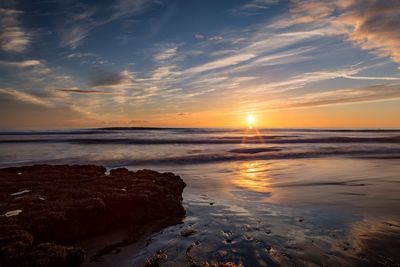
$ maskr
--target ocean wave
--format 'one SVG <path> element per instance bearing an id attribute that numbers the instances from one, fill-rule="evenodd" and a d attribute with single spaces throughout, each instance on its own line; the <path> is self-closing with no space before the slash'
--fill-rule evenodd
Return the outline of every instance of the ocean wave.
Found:
<path id="1" fill-rule="evenodd" d="M 40 139 L 31 138 L 19 139 L 6 139 L 0 140 L 0 143 L 68 143 L 86 145 L 104 145 L 111 144 L 115 145 L 120 144 L 129 145 L 127 144 L 138 145 L 154 145 L 177 144 L 313 144 L 322 143 L 326 144 L 355 143 L 391 143 L 400 144 L 400 136 L 378 137 L 335 137 L 313 138 L 288 138 L 280 136 L 251 136 L 247 137 L 226 137 L 204 138 L 179 138 L 175 139 L 141 138 L 62 138 Z"/>
<path id="2" fill-rule="evenodd" d="M 107 158 L 92 160 L 93 159 L 78 157 L 62 158 L 51 160 L 32 161 L 28 162 L 27 161 L 9 164 L 1 164 L 2 167 L 38 164 L 100 164 L 109 167 L 134 166 L 159 165 L 180 165 L 201 164 L 225 162 L 236 161 L 274 160 L 299 159 L 311 158 L 334 157 L 364 158 L 373 159 L 400 159 L 400 148 L 362 149 L 330 149 L 325 149 L 296 152 L 292 152 L 272 151 L 263 153 L 249 154 L 238 154 L 226 152 L 224 153 L 214 153 L 191 155 L 186 155 L 171 157 L 149 158 L 134 158 L 112 159 Z"/>
<path id="3" fill-rule="evenodd" d="M 398 149 L 389 149 L 367 150 L 362 149 L 356 150 L 338 150 L 340 149 L 332 150 L 309 151 L 297 152 L 275 152 L 260 154 L 232 154 L 228 153 L 214 154 L 205 154 L 185 156 L 172 157 L 152 159 L 142 159 L 128 160 L 122 165 L 131 165 L 176 164 L 191 164 L 208 163 L 228 161 L 237 161 L 260 160 L 288 159 L 305 158 L 312 158 L 332 156 L 340 156 L 377 158 L 390 156 L 393 158 L 400 158 L 400 148 Z M 112 164 L 112 161 L 108 162 Z"/>
<path id="4" fill-rule="evenodd" d="M 102 128 L 94 128 L 98 130 L 123 131 L 141 131 L 145 130 L 146 131 L 150 130 L 159 131 L 169 131 L 192 132 L 241 132 L 245 131 L 241 128 L 189 128 L 167 127 L 106 127 Z M 400 129 L 318 129 L 286 128 L 259 128 L 258 131 L 263 132 L 324 132 L 355 132 L 376 133 L 383 132 L 381 133 L 388 132 L 400 132 Z"/>
<path id="5" fill-rule="evenodd" d="M 228 152 L 235 153 L 253 154 L 268 152 L 275 151 L 280 151 L 284 148 L 240 148 L 236 149 L 233 149 Z"/>
<path id="6" fill-rule="evenodd" d="M 291 134 L 295 132 L 302 133 L 321 133 L 325 132 L 338 133 L 400 133 L 400 129 L 301 129 L 279 128 L 261 128 L 256 130 L 252 130 L 236 128 L 176 128 L 170 127 L 166 128 L 160 127 L 105 127 L 103 128 L 71 129 L 67 130 L 43 130 L 5 131 L 0 131 L 0 136 L 9 135 L 9 136 L 32 135 L 81 135 L 104 134 L 108 133 L 113 134 L 117 132 L 125 133 L 128 132 L 166 132 L 188 134 L 202 134 L 235 133 L 255 134 L 257 132 L 261 134 L 281 132 L 284 133 L 286 132 Z"/>

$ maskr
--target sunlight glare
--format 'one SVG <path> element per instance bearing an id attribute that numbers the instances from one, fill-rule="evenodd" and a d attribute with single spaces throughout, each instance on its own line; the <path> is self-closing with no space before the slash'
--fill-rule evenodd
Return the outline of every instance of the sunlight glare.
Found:
<path id="1" fill-rule="evenodd" d="M 255 121 L 256 120 L 254 115 L 250 114 L 248 116 L 247 114 L 246 120 L 249 127 L 251 129 L 253 128 Z"/>

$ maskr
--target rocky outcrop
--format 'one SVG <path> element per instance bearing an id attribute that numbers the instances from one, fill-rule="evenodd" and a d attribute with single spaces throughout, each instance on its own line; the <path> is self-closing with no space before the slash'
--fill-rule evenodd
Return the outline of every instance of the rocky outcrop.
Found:
<path id="1" fill-rule="evenodd" d="M 142 170 L 134 172 L 123 168 L 111 170 L 108 175 L 104 167 L 92 165 L 37 165 L 31 166 L 0 169 L 0 266 L 14 267 L 37 266 L 78 266 L 83 260 L 85 251 L 73 245 L 86 238 L 104 233 L 111 230 L 128 226 L 132 228 L 133 234 L 139 233 L 142 228 L 154 223 L 165 226 L 178 223 L 182 220 L 185 213 L 182 203 L 182 194 L 185 184 L 180 177 L 170 173 L 161 173 L 149 170 Z"/>

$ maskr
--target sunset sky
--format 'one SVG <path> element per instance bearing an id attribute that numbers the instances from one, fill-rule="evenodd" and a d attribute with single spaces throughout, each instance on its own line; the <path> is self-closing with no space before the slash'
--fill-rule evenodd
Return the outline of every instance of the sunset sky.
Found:
<path id="1" fill-rule="evenodd" d="M 95 127 L 118 126 L 238 127 L 246 126 L 246 115 L 253 114 L 257 127 L 400 127 L 400 0 L 311 0 L 307 1 L 287 0 L 127 0 L 105 1 L 44 0 L 24 1 L 1 0 L 0 7 L 0 129 L 24 128 Z"/>

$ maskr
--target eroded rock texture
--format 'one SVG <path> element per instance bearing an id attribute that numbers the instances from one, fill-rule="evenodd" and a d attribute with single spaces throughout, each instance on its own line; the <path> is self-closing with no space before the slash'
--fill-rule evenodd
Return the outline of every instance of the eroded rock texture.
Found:
<path id="1" fill-rule="evenodd" d="M 37 266 L 79 266 L 84 258 L 84 251 L 73 244 L 90 236 L 98 235 L 110 230 L 128 226 L 138 232 L 143 227 L 147 227 L 153 223 L 164 226 L 179 223 L 182 219 L 185 213 L 182 203 L 182 194 L 185 184 L 181 178 L 171 173 L 161 173 L 149 170 L 142 170 L 133 172 L 123 168 L 111 170 L 108 176 L 104 167 L 92 165 L 37 165 L 31 166 L 0 169 L 0 266 L 14 267 Z"/>

